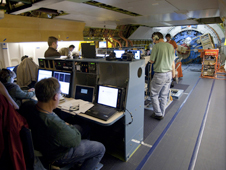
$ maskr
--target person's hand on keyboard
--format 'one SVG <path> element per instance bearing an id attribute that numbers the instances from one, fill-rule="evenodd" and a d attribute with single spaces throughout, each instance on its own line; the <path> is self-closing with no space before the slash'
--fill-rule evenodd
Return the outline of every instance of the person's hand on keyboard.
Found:
<path id="1" fill-rule="evenodd" d="M 32 92 L 36 90 L 34 88 L 30 88 L 28 91 L 28 92 Z"/>

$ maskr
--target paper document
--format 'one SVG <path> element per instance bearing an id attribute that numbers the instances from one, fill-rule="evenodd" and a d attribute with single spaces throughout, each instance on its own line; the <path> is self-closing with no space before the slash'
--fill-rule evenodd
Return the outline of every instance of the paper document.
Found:
<path id="1" fill-rule="evenodd" d="M 80 100 L 72 99 L 63 103 L 59 104 L 59 106 L 61 109 L 69 111 L 75 114 L 82 113 L 84 113 L 92 107 L 95 105 L 91 103 L 86 101 Z M 78 106 L 79 109 L 77 110 L 73 110 L 70 108 L 75 106 Z"/>

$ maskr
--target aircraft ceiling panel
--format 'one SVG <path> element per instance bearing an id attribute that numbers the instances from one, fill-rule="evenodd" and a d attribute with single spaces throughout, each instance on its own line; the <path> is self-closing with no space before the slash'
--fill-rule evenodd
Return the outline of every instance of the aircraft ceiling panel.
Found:
<path id="1" fill-rule="evenodd" d="M 50 5 L 49 4 L 46 8 L 61 10 L 62 10 L 67 13 L 74 14 L 80 14 L 88 17 L 89 16 L 93 17 L 94 15 L 97 20 L 99 20 L 101 18 L 105 18 L 105 20 L 109 20 L 112 21 L 125 18 L 130 18 L 134 16 L 124 15 L 126 14 L 124 14 L 109 10 L 85 4 L 81 3 L 77 3 L 68 1 L 64 1 L 62 2 L 57 3 Z"/>
<path id="2" fill-rule="evenodd" d="M 103 3 L 107 4 L 120 8 L 133 12 L 143 15 L 147 15 L 160 14 L 169 13 L 173 12 L 177 10 L 177 8 L 176 8 L 166 1 L 160 0 L 122 0 L 99 0 L 97 1 Z"/>
<path id="3" fill-rule="evenodd" d="M 54 19 L 64 19 L 78 21 L 85 22 L 89 22 L 97 19 L 96 18 L 95 16 L 88 16 L 76 14 L 67 14 L 69 15 L 64 15 L 55 17 Z M 101 19 L 100 20 L 101 22 Z"/>
<path id="4" fill-rule="evenodd" d="M 188 10 L 188 11 L 192 10 L 192 11 L 196 10 L 213 9 L 218 9 L 219 7 L 218 0 L 167 0 L 168 2 L 172 4 L 177 8 L 180 10 Z"/>
<path id="5" fill-rule="evenodd" d="M 180 21 L 171 21 L 165 22 L 171 25 L 172 26 L 188 25 L 194 25 L 198 24 L 198 22 L 194 20 L 184 20 Z"/>
<path id="6" fill-rule="evenodd" d="M 63 19 L 76 21 L 85 22 L 86 24 L 86 26 L 90 27 L 103 28 L 116 29 L 117 25 L 116 22 L 107 21 L 106 22 L 104 18 L 98 18 L 98 21 L 95 16 L 88 16 L 77 14 L 79 15 L 75 14 L 70 14 L 68 15 L 64 15 L 55 17 L 54 19 Z"/>
<path id="7" fill-rule="evenodd" d="M 200 11 L 202 10 L 191 11 L 187 14 L 189 18 L 207 18 L 220 17 L 220 13 L 219 9 L 206 9 L 208 10 L 204 10 Z"/>
<path id="8" fill-rule="evenodd" d="M 167 14 L 156 15 L 144 16 L 134 18 L 126 19 L 122 19 L 118 22 L 121 24 L 131 24 L 129 23 L 136 24 L 150 26 L 168 26 L 172 25 L 166 22 L 168 21 L 172 21 L 176 20 L 177 21 L 186 20 L 188 18 L 187 16 L 183 14 L 169 13 Z M 156 25 L 154 24 L 159 23 Z"/>

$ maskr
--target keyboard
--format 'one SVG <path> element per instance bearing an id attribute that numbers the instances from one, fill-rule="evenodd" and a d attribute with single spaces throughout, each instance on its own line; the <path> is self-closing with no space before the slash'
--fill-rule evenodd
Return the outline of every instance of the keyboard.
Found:
<path id="1" fill-rule="evenodd" d="M 98 118 L 102 120 L 106 121 L 113 115 L 118 111 L 114 108 L 110 107 L 97 104 L 89 110 L 88 110 L 84 113 L 93 117 Z"/>

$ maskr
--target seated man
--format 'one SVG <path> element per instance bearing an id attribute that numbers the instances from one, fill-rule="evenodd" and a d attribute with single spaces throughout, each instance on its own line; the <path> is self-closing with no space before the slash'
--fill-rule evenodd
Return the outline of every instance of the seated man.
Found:
<path id="1" fill-rule="evenodd" d="M 17 69 L 17 84 L 21 87 L 35 88 L 34 87 L 37 80 L 38 71 L 39 67 L 33 60 L 32 58 L 25 58 L 19 65 Z"/>
<path id="2" fill-rule="evenodd" d="M 16 75 L 17 75 L 17 69 L 19 65 L 19 64 L 15 66 L 13 70 Z M 25 59 L 29 57 L 26 55 L 21 57 L 21 62 Z"/>
<path id="3" fill-rule="evenodd" d="M 22 99 L 29 99 L 33 97 L 35 95 L 34 88 L 32 88 L 28 90 L 21 90 L 21 89 L 18 85 L 13 83 L 16 76 L 14 72 L 7 69 L 2 69 L 2 71 L 0 73 L 0 80 L 4 85 L 8 91 L 8 92 L 12 98 L 17 104 L 19 106 L 21 105 L 22 101 Z"/>
<path id="4" fill-rule="evenodd" d="M 20 109 L 20 112 L 27 120 L 32 133 L 34 148 L 42 153 L 44 157 L 44 159 L 51 163 L 54 162 L 54 164 L 58 166 L 71 163 L 83 162 L 81 169 L 84 170 L 94 170 L 96 166 L 102 158 L 105 152 L 105 148 L 104 145 L 98 142 L 87 140 L 81 140 L 81 135 L 82 129 L 77 126 L 70 125 L 58 117 L 53 111 L 58 105 L 61 93 L 59 81 L 55 78 L 49 78 L 47 79 L 43 79 L 36 84 L 35 89 L 36 95 L 38 102 L 36 105 L 30 101 L 23 104 Z"/>
<path id="5" fill-rule="evenodd" d="M 15 109 L 19 109 L 19 107 L 16 103 L 11 97 L 8 93 L 8 91 L 7 90 L 1 82 L 0 80 L 0 94 L 1 94 L 6 97 L 9 102 L 14 108 Z"/>

